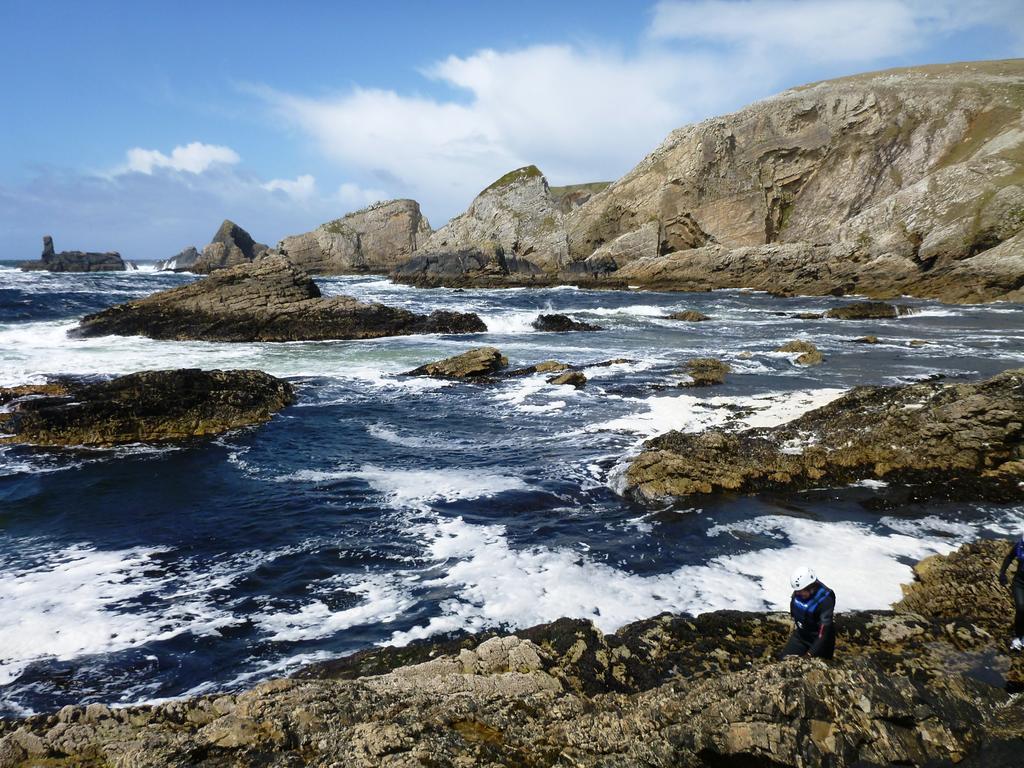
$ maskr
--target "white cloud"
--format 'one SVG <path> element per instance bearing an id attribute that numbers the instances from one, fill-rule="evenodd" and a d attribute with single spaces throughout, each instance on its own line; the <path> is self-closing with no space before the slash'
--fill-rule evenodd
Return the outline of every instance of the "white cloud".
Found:
<path id="1" fill-rule="evenodd" d="M 387 199 L 389 195 L 381 189 L 364 188 L 355 183 L 347 182 L 340 185 L 336 194 L 336 199 L 344 206 L 349 209 L 362 208 L 372 203 Z"/>
<path id="2" fill-rule="evenodd" d="M 463 210 L 478 191 L 507 170 L 535 162 L 554 184 L 615 179 L 650 152 L 672 129 L 693 120 L 721 113 L 800 82 L 897 63 L 906 53 L 932 46 L 963 30 L 1023 25 L 1014 0 L 786 0 L 696 0 L 658 3 L 638 52 L 568 45 L 541 45 L 508 51 L 480 50 L 468 56 L 451 56 L 424 69 L 421 74 L 454 92 L 451 96 L 404 95 L 395 91 L 355 87 L 334 96 L 312 97 L 263 89 L 256 91 L 283 116 L 314 139 L 324 155 L 364 182 L 381 181 L 395 193 L 419 199 L 437 221 Z"/>
<path id="3" fill-rule="evenodd" d="M 156 168 L 199 174 L 218 164 L 233 165 L 240 162 L 240 156 L 230 147 L 193 142 L 183 146 L 177 146 L 167 155 L 158 150 L 139 148 L 129 149 L 126 154 L 126 164 L 118 169 L 118 173 L 133 172 L 152 174 Z"/>
<path id="4" fill-rule="evenodd" d="M 303 174 L 293 180 L 283 179 L 274 179 L 261 185 L 262 188 L 269 191 L 282 191 L 288 196 L 298 200 L 308 200 L 315 196 L 317 190 L 315 177 L 308 174 Z"/>

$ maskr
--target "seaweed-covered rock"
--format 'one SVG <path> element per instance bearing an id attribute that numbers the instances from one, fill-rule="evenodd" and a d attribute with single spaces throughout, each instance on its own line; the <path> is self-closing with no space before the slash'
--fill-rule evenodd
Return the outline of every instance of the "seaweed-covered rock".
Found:
<path id="1" fill-rule="evenodd" d="M 508 359 L 502 355 L 498 349 L 493 347 L 479 347 L 445 359 L 425 364 L 404 374 L 412 376 L 428 376 L 438 378 L 467 379 L 490 377 L 508 365 Z"/>
<path id="2" fill-rule="evenodd" d="M 59 384 L 30 389 L 0 390 L 0 402 L 10 398 L 9 412 L 0 414 L 1 443 L 21 443 L 45 446 L 106 446 L 124 443 L 176 440 L 220 434 L 225 431 L 268 421 L 273 414 L 294 401 L 293 388 L 286 382 L 256 370 L 203 371 L 196 368 L 133 373 L 106 381 L 88 382 L 65 380 Z"/>
<path id="3" fill-rule="evenodd" d="M 894 387 L 859 387 L 828 404 L 780 426 L 735 432 L 716 429 L 698 434 L 671 432 L 649 441 L 627 471 L 627 485 L 640 496 L 650 498 L 728 491 L 741 493 L 840 486 L 869 478 L 913 487 L 916 494 L 960 498 L 991 498 L 1021 500 L 1024 496 L 1024 370 L 1012 370 L 980 383 L 948 384 L 933 381 Z"/>
<path id="4" fill-rule="evenodd" d="M 202 280 L 112 307 L 84 318 L 71 335 L 82 337 L 106 335 L 141 335 L 156 339 L 197 340 L 238 342 L 253 341 L 291 341 L 337 339 L 360 339 L 423 333 L 473 333 L 486 331 L 486 327 L 476 314 L 436 311 L 427 316 L 377 303 L 366 303 L 347 296 L 323 297 L 313 280 L 278 254 L 217 271 Z"/>
<path id="5" fill-rule="evenodd" d="M 780 346 L 776 351 L 786 353 L 799 353 L 795 361 L 799 365 L 811 366 L 821 364 L 824 359 L 819 349 L 812 343 L 805 340 L 794 340 Z"/>
<path id="6" fill-rule="evenodd" d="M 686 372 L 692 380 L 685 385 L 694 387 L 715 385 L 724 383 L 726 375 L 731 371 L 731 367 L 726 363 L 714 358 L 696 358 L 688 361 L 686 365 Z"/>
<path id="7" fill-rule="evenodd" d="M 564 314 L 541 314 L 531 324 L 534 329 L 543 332 L 597 331 L 604 330 L 599 326 L 581 321 L 575 320 Z"/>
<path id="8" fill-rule="evenodd" d="M 672 313 L 668 317 L 669 319 L 687 322 L 700 322 L 710 320 L 711 318 L 703 313 L 695 310 L 686 310 Z"/>

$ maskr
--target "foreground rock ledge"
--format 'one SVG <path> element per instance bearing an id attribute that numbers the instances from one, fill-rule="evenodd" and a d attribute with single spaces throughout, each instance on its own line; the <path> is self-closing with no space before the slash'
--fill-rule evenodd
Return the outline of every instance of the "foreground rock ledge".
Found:
<path id="1" fill-rule="evenodd" d="M 85 317 L 68 335 L 79 337 L 110 335 L 141 335 L 156 339 L 237 342 L 264 341 L 268 342 L 343 339 L 362 339 L 423 333 L 473 333 L 486 331 L 486 326 L 476 314 L 441 311 L 423 315 L 377 303 L 366 303 L 347 296 L 324 297 L 308 275 L 294 267 L 283 256 L 268 256 L 257 261 L 219 270 L 200 281 L 119 305 Z"/>
<path id="2" fill-rule="evenodd" d="M 0 415 L 0 443 L 18 443 L 45 446 L 106 446 L 126 443 L 177 440 L 219 434 L 229 430 L 266 422 L 275 413 L 294 401 L 293 387 L 288 383 L 257 370 L 202 371 L 196 368 L 133 373 L 106 381 L 89 383 L 65 380 L 60 383 L 0 390 L 0 403 L 10 401 L 9 412 Z"/>
<path id="3" fill-rule="evenodd" d="M 491 633 L 368 651 L 306 669 L 295 679 L 273 680 L 240 695 L 205 696 L 156 706 L 112 709 L 97 703 L 18 721 L 0 722 L 0 766 L 297 766 L 685 766 L 753 766 L 956 765 L 992 768 L 1016 765 L 1024 740 L 1024 712 L 1004 689 L 971 678 L 969 671 L 985 665 L 997 677 L 1019 674 L 991 631 L 1010 609 L 1010 597 L 997 586 L 991 569 L 1006 548 L 1006 542 L 978 542 L 950 556 L 923 561 L 905 599 L 890 611 L 841 613 L 836 661 L 772 659 L 790 629 L 788 616 L 722 611 L 697 617 L 664 615 L 627 625 L 612 635 L 603 635 L 588 621 L 563 619 L 504 637 Z M 930 614 L 936 592 L 956 596 Z"/>
<path id="4" fill-rule="evenodd" d="M 917 487 L 925 494 L 957 498 L 982 498 L 1020 500 L 1024 495 L 1024 369 L 1017 369 L 974 384 L 921 383 L 894 387 L 858 387 L 836 400 L 783 425 L 735 432 L 716 429 L 696 434 L 673 431 L 649 441 L 627 471 L 627 488 L 647 499 L 719 492 L 753 492 L 842 486 L 868 478 Z"/>

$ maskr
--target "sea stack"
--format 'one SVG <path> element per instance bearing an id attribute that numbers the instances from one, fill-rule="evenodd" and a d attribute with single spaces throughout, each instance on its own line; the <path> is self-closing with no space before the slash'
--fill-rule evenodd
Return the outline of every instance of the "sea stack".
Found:
<path id="1" fill-rule="evenodd" d="M 126 271 L 129 267 L 123 260 L 118 252 L 89 252 L 73 251 L 55 252 L 53 238 L 46 234 L 43 238 L 43 249 L 39 260 L 22 262 L 18 268 L 26 271 L 76 272 L 119 271 Z"/>

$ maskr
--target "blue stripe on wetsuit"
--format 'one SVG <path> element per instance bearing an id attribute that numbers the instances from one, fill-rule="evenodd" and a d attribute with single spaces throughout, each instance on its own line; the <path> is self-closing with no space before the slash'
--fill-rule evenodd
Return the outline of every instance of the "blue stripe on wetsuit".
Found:
<path id="1" fill-rule="evenodd" d="M 803 613 L 811 614 L 830 594 L 830 590 L 822 586 L 816 594 L 809 600 L 806 603 L 795 597 L 793 598 L 795 603 Z"/>

